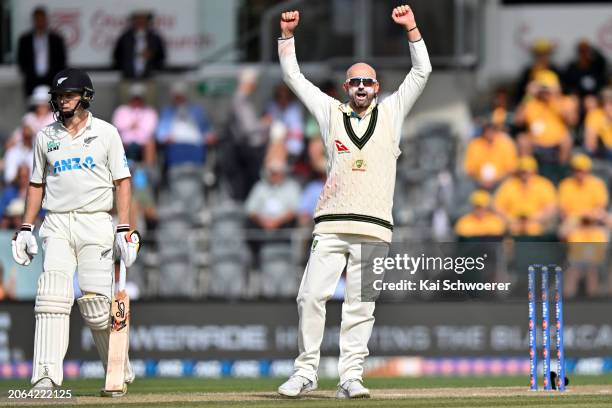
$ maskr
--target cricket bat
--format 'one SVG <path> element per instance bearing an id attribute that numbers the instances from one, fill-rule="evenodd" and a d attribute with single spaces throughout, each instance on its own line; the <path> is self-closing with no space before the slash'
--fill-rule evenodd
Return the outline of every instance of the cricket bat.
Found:
<path id="1" fill-rule="evenodd" d="M 126 268 L 122 259 L 120 263 L 119 280 L 111 305 L 111 328 L 109 340 L 109 345 L 105 389 L 106 392 L 122 392 L 125 380 L 125 367 L 127 359 L 129 344 L 130 304 L 128 295 L 125 290 L 126 274 Z"/>

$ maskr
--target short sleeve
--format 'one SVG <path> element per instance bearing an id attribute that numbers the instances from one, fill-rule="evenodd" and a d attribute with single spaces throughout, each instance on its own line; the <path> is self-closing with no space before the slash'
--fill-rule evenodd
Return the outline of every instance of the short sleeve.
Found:
<path id="1" fill-rule="evenodd" d="M 120 136 L 117 130 L 113 127 L 109 142 L 109 148 L 108 157 L 109 169 L 113 180 L 117 180 L 129 177 L 131 176 L 126 156 Z"/>
<path id="2" fill-rule="evenodd" d="M 43 133 L 39 132 L 36 137 L 36 140 L 34 148 L 33 156 L 32 173 L 30 181 L 36 184 L 42 184 L 45 182 L 46 174 L 46 158 L 45 153 L 43 147 Z"/>

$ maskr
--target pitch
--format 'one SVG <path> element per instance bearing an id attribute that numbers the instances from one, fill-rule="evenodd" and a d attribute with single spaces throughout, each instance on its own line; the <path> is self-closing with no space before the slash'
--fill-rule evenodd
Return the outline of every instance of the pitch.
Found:
<path id="1" fill-rule="evenodd" d="M 243 406 L 256 408 L 306 406 L 310 408 L 345 407 L 347 402 L 334 399 L 336 381 L 323 379 L 318 390 L 299 400 L 281 398 L 274 390 L 284 379 L 269 378 L 263 379 L 187 379 L 151 378 L 138 380 L 131 385 L 127 397 L 113 399 L 97 397 L 102 383 L 100 379 L 66 381 L 64 388 L 71 389 L 75 398 L 66 401 L 52 400 L 10 400 L 6 398 L 8 389 L 27 389 L 28 381 L 0 381 L 1 392 L 0 406 L 37 407 L 48 405 L 103 406 L 116 406 L 127 404 L 131 407 L 159 407 L 182 406 L 186 407 Z M 565 393 L 551 392 L 529 392 L 525 376 L 507 377 L 449 377 L 427 378 L 374 378 L 366 380 L 366 384 L 371 390 L 373 399 L 350 401 L 352 407 L 509 407 L 525 408 L 532 407 L 577 406 L 586 408 L 609 407 L 612 400 L 612 375 L 599 376 L 572 376 L 571 385 Z"/>

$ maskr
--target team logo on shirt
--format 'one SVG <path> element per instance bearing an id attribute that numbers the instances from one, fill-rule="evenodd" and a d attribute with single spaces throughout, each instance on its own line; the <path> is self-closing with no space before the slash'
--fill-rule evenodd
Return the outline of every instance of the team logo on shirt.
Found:
<path id="1" fill-rule="evenodd" d="M 108 248 L 108 249 L 102 251 L 101 254 L 100 258 L 101 260 L 105 258 L 109 257 L 109 255 L 111 255 L 112 248 Z"/>
<path id="2" fill-rule="evenodd" d="M 49 141 L 47 144 L 47 150 L 48 154 L 49 152 L 59 150 L 60 144 L 60 142 L 58 141 Z"/>
<path id="3" fill-rule="evenodd" d="M 365 172 L 367 169 L 367 165 L 366 161 L 362 159 L 357 159 L 359 160 L 355 160 L 352 165 L 352 171 L 360 171 Z"/>
<path id="4" fill-rule="evenodd" d="M 98 137 L 99 136 L 89 136 L 84 139 L 84 143 L 85 147 L 88 147 L 92 141 Z"/>
<path id="5" fill-rule="evenodd" d="M 86 169 L 93 170 L 96 166 L 92 157 L 88 155 L 84 160 L 80 160 L 82 159 L 77 157 L 72 158 L 59 160 L 55 161 L 54 165 L 54 169 L 53 174 L 74 170 Z"/>
<path id="6" fill-rule="evenodd" d="M 335 144 L 338 154 L 350 153 L 350 150 L 340 141 L 336 139 L 335 142 Z"/>

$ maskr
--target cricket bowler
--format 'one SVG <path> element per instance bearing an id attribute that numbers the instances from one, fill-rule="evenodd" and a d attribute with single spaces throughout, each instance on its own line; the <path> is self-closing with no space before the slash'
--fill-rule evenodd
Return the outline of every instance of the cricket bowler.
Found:
<path id="1" fill-rule="evenodd" d="M 336 394 L 336 398 L 367 398 L 371 395 L 362 381 L 364 359 L 368 354 L 367 344 L 374 324 L 374 302 L 361 302 L 361 244 L 369 242 L 389 244 L 392 238 L 392 206 L 402 122 L 424 88 L 431 70 L 427 50 L 409 6 L 403 5 L 393 9 L 391 18 L 406 31 L 413 65 L 397 91 L 379 103 L 377 97 L 379 86 L 374 68 L 362 62 L 352 65 L 347 71 L 343 89 L 348 95 L 348 103 L 342 103 L 322 92 L 301 74 L 296 57 L 294 32 L 299 22 L 299 11 L 282 12 L 280 26 L 282 35 L 278 42 L 279 57 L 285 81 L 318 121 L 327 155 L 327 180 L 316 207 L 313 245 L 297 296 L 299 319 L 298 347 L 299 353 L 294 365 L 294 374 L 277 389 L 282 396 L 296 397 L 316 389 L 320 350 L 325 324 L 325 303 L 332 296 L 344 267 L 348 270 L 340 336 L 340 352 L 338 368 L 340 380 Z"/>
<path id="2" fill-rule="evenodd" d="M 77 270 L 79 284 L 84 296 L 77 300 L 80 313 L 91 332 L 102 362 L 106 370 L 114 267 L 114 246 L 127 266 L 131 266 L 137 257 L 138 244 L 127 242 L 126 235 L 130 233 L 128 218 L 131 197 L 130 174 L 120 136 L 114 126 L 93 116 L 88 110 L 94 94 L 93 83 L 86 73 L 77 69 L 65 69 L 53 78 L 50 103 L 57 121 L 42 129 L 36 136 L 33 170 L 26 198 L 26 207 L 23 223 L 12 242 L 13 257 L 20 265 L 28 265 L 38 249 L 33 233 L 34 221 L 42 206 L 47 211 L 39 232 L 44 252 L 43 271 L 39 278 L 35 303 L 35 332 L 33 364 L 31 381 L 35 389 L 50 389 L 61 386 L 63 378 L 63 361 L 67 350 L 69 337 L 69 315 L 74 301 L 73 274 Z M 110 211 L 113 207 L 113 191 L 115 191 L 119 223 L 114 230 Z M 134 375 L 126 358 L 126 383 L 133 382 Z M 121 395 L 128 390 L 124 385 Z"/>

